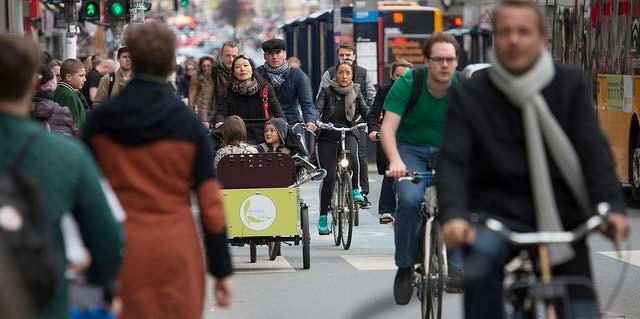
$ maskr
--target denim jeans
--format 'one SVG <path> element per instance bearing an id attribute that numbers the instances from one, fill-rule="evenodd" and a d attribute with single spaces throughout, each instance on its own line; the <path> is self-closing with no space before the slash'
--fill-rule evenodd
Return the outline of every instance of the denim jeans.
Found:
<path id="1" fill-rule="evenodd" d="M 421 226 L 423 222 L 422 214 L 420 210 L 421 202 L 423 201 L 426 188 L 431 185 L 426 181 L 415 184 L 409 181 L 394 182 L 397 198 L 397 207 L 394 226 L 395 234 L 395 262 L 397 267 L 402 268 L 412 267 L 416 263 L 419 253 L 419 244 L 421 240 Z M 439 148 L 435 147 L 413 145 L 399 140 L 397 145 L 400 156 L 408 171 L 415 171 L 424 172 L 428 167 L 428 163 L 434 159 L 439 152 Z"/>
<path id="2" fill-rule="evenodd" d="M 384 175 L 382 183 L 378 209 L 380 214 L 389 213 L 394 214 L 396 209 L 396 196 L 393 185 L 395 180 L 391 177 L 385 176 Z"/>
<path id="3" fill-rule="evenodd" d="M 484 228 L 477 228 L 475 241 L 469 246 L 464 249 L 464 302 L 466 319 L 504 318 L 503 307 L 503 293 L 504 265 L 511 260 L 514 251 L 502 236 Z M 593 319 L 598 318 L 595 300 L 584 298 L 571 300 L 571 319 Z"/>

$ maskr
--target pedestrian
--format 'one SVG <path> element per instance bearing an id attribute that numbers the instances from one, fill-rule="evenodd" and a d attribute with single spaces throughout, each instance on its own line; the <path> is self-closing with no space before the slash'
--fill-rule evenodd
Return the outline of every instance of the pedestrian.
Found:
<path id="1" fill-rule="evenodd" d="M 367 110 L 371 108 L 376 94 L 376 90 L 372 80 L 365 68 L 357 65 L 356 54 L 356 48 L 354 42 L 344 42 L 339 45 L 337 52 L 339 60 L 350 60 L 356 64 L 353 81 L 360 86 L 361 92 L 366 104 Z M 358 161 L 361 172 L 368 172 L 368 164 L 366 148 L 367 142 L 367 137 L 366 130 L 363 129 L 355 133 L 358 143 L 359 153 Z M 368 173 L 360 175 L 359 185 L 364 199 L 360 206 L 363 208 L 370 208 L 371 204 L 367 196 L 369 191 Z M 321 88 L 329 86 L 330 81 L 336 77 L 336 68 L 333 66 L 324 72 L 318 93 L 319 96 Z"/>
<path id="2" fill-rule="evenodd" d="M 386 174 L 388 167 L 388 161 L 381 143 L 380 142 L 380 128 L 384 114 L 384 102 L 389 91 L 396 79 L 413 68 L 412 64 L 402 58 L 392 64 L 390 77 L 392 82 L 389 85 L 381 86 L 377 93 L 371 110 L 368 115 L 368 121 L 369 138 L 372 142 L 376 142 L 376 159 L 378 174 L 383 175 L 381 190 L 378 207 L 379 220 L 381 224 L 387 224 L 393 222 L 393 214 L 397 205 L 396 196 L 393 185 L 394 179 Z"/>
<path id="3" fill-rule="evenodd" d="M 232 64 L 233 68 L 233 78 L 228 85 L 225 97 L 218 99 L 218 103 L 215 115 L 215 129 L 219 128 L 227 117 L 233 115 L 238 115 L 244 120 L 266 120 L 276 117 L 285 117 L 272 86 L 256 73 L 254 63 L 250 58 L 240 55 L 234 59 Z M 248 128 L 248 140 L 250 144 L 256 145 L 262 142 L 263 136 L 263 123 L 262 125 Z"/>
<path id="4" fill-rule="evenodd" d="M 119 296 L 123 303 L 122 319 L 165 318 L 202 319 L 205 293 L 205 265 L 191 207 L 191 192 L 196 194 L 200 212 L 208 269 L 215 278 L 214 295 L 219 305 L 229 306 L 231 295 L 231 263 L 227 244 L 224 214 L 219 185 L 215 179 L 212 148 L 207 132 L 177 96 L 166 79 L 175 69 L 176 34 L 155 22 L 129 26 L 126 44 L 129 50 L 133 67 L 136 71 L 133 79 L 119 94 L 94 110 L 89 118 L 85 139 L 119 199 L 127 215 L 124 225 L 127 240 L 123 267 L 119 275 Z"/>
<path id="5" fill-rule="evenodd" d="M 317 130 L 315 109 L 308 85 L 305 79 L 304 72 L 298 68 L 291 68 L 287 60 L 286 43 L 280 39 L 271 39 L 264 42 L 261 47 L 264 52 L 265 64 L 257 69 L 258 73 L 273 86 L 280 105 L 285 115 L 285 119 L 288 125 L 292 126 L 298 123 L 305 123 L 307 130 L 314 132 Z M 304 132 L 301 127 L 300 131 L 294 133 L 302 135 Z"/>
<path id="6" fill-rule="evenodd" d="M 116 65 L 114 61 L 110 59 L 100 61 L 93 69 L 87 73 L 86 77 L 86 81 L 81 91 L 82 91 L 83 95 L 87 101 L 90 109 L 94 107 L 93 106 L 98 89 L 101 78 L 105 75 L 112 73 L 116 71 Z M 97 62 L 98 57 L 93 60 Z"/>
<path id="7" fill-rule="evenodd" d="M 226 96 L 227 87 L 233 77 L 232 73 L 232 64 L 234 60 L 239 54 L 239 47 L 237 43 L 233 42 L 225 42 L 221 47 L 217 62 L 213 65 L 210 76 L 206 76 L 202 86 L 202 94 L 198 106 L 198 116 L 203 124 L 206 128 L 210 128 L 209 121 L 210 113 L 215 113 L 215 107 L 218 101 Z"/>
<path id="8" fill-rule="evenodd" d="M 120 47 L 117 52 L 117 57 L 119 65 L 119 69 L 115 72 L 104 75 L 100 80 L 97 91 L 95 96 L 94 105 L 97 106 L 105 102 L 108 98 L 112 98 L 120 93 L 131 78 L 132 78 L 133 72 L 130 53 L 127 47 Z"/>
<path id="9" fill-rule="evenodd" d="M 81 143 L 58 134 L 45 134 L 38 124 L 28 118 L 31 98 L 34 92 L 34 74 L 38 73 L 41 63 L 39 46 L 30 40 L 20 36 L 0 33 L 0 72 L 12 76 L 0 78 L 0 131 L 0 171 L 5 172 L 12 167 L 18 170 L 32 181 L 43 203 L 42 208 L 48 217 L 47 224 L 50 228 L 50 235 L 47 239 L 54 247 L 58 281 L 53 299 L 38 313 L 37 318 L 68 318 L 67 293 L 67 284 L 64 279 L 65 251 L 60 227 L 61 219 L 64 213 L 70 212 L 78 223 L 83 239 L 92 258 L 92 262 L 88 272 L 90 282 L 102 286 L 110 286 L 117 275 L 122 258 L 123 239 L 120 227 L 113 216 L 100 183 L 100 174 L 90 154 Z M 62 71 L 67 76 L 70 64 L 63 64 Z M 3 225 L 7 225 L 7 214 L 3 212 Z M 72 60 L 73 65 L 82 63 L 76 60 Z M 19 154 L 23 155 L 19 160 Z"/>
<path id="10" fill-rule="evenodd" d="M 73 119 L 77 126 L 81 131 L 84 127 L 86 122 L 86 114 L 85 110 L 88 109 L 88 103 L 80 91 L 79 91 L 84 85 L 86 78 L 85 66 L 78 60 L 74 59 L 68 59 L 63 62 L 60 70 L 61 74 L 62 82 L 59 82 L 54 94 L 53 100 L 62 106 L 66 106 L 70 109 Z"/>
<path id="11" fill-rule="evenodd" d="M 219 162 L 224 156 L 234 154 L 253 154 L 258 153 L 257 149 L 247 143 L 247 130 L 244 121 L 239 116 L 235 116 L 226 117 L 223 127 L 223 139 L 222 148 L 216 152 L 216 155 L 214 159 L 214 166 L 217 168 Z"/>
<path id="12" fill-rule="evenodd" d="M 80 131 L 75 123 L 68 107 L 64 107 L 53 101 L 53 93 L 57 86 L 57 81 L 51 69 L 44 64 L 40 66 L 39 73 L 42 77 L 36 90 L 36 93 L 32 100 L 30 117 L 41 123 L 42 127 L 47 131 L 56 132 L 69 136 L 79 137 Z"/>
<path id="13" fill-rule="evenodd" d="M 488 214 L 512 228 L 554 232 L 573 229 L 590 217 L 599 202 L 609 202 L 612 210 L 608 217 L 617 248 L 629 233 L 629 220 L 624 214 L 625 204 L 615 171 L 611 149 L 600 127 L 584 74 L 575 66 L 555 65 L 550 52 L 546 50 L 547 30 L 545 14 L 534 0 L 505 0 L 495 5 L 492 22 L 494 33 L 494 55 L 491 68 L 476 71 L 472 78 L 462 82 L 451 94 L 447 112 L 441 154 L 437 164 L 436 181 L 442 232 L 447 248 L 464 247 L 465 267 L 471 260 L 476 267 L 466 267 L 464 275 L 464 318 L 502 318 L 504 266 L 518 251 L 502 236 L 484 228 L 469 225 L 470 212 L 476 213 L 481 220 Z M 575 243 L 548 245 L 553 275 L 591 283 L 590 254 L 585 238 Z M 579 285 L 569 285 L 567 293 L 561 293 L 564 307 L 554 306 L 558 318 L 600 318 L 594 291 Z M 550 307 L 541 311 L 550 313 Z"/>
<path id="14" fill-rule="evenodd" d="M 62 61 L 58 60 L 52 60 L 49 64 L 48 66 L 50 67 L 56 77 L 57 83 L 61 83 L 62 81 L 62 79 L 60 75 L 60 70 L 62 63 Z"/>
<path id="15" fill-rule="evenodd" d="M 336 78 L 330 81 L 330 87 L 323 87 L 317 100 L 317 108 L 321 121 L 325 123 L 332 123 L 338 126 L 351 127 L 367 120 L 367 107 L 361 92 L 359 84 L 353 82 L 353 76 L 355 72 L 355 64 L 349 60 L 340 60 L 337 66 Z M 330 234 L 327 222 L 327 216 L 331 208 L 331 199 L 333 195 L 337 163 L 336 156 L 341 136 L 339 132 L 323 130 L 318 134 L 317 152 L 318 162 L 321 168 L 326 170 L 327 174 L 322 183 L 320 197 L 320 214 L 318 228 L 320 236 Z M 362 195 L 357 186 L 360 172 L 358 165 L 354 165 L 352 178 L 353 194 L 354 201 L 363 201 Z M 346 137 L 346 146 L 355 161 L 358 157 L 358 151 L 357 141 L 353 133 L 348 133 Z"/>
<path id="16" fill-rule="evenodd" d="M 212 66 L 214 62 L 213 57 L 206 56 L 199 59 L 197 72 L 196 76 L 191 77 L 189 85 L 188 104 L 192 112 L 196 113 L 196 108 L 200 98 L 201 98 L 201 92 L 203 81 L 204 83 L 205 74 L 210 74 Z"/>
<path id="17" fill-rule="evenodd" d="M 188 103 L 190 85 L 192 78 L 196 77 L 198 69 L 198 64 L 195 60 L 191 59 L 187 59 L 184 63 L 184 73 L 180 79 L 180 87 L 181 97 L 187 99 L 187 105 Z"/>

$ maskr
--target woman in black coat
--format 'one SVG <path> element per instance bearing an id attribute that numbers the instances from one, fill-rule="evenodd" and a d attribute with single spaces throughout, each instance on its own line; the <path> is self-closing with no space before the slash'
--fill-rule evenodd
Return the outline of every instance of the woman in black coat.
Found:
<path id="1" fill-rule="evenodd" d="M 282 109 L 279 103 L 273 87 L 255 72 L 255 66 L 252 60 L 244 56 L 240 55 L 233 60 L 232 67 L 233 77 L 227 87 L 225 97 L 218 99 L 215 117 L 215 128 L 219 128 L 228 116 L 236 115 L 242 118 L 247 124 L 248 141 L 255 142 L 261 142 L 262 139 L 264 123 L 251 127 L 251 120 L 264 120 L 273 117 L 284 117 Z M 269 114 L 265 114 L 265 105 Z"/>

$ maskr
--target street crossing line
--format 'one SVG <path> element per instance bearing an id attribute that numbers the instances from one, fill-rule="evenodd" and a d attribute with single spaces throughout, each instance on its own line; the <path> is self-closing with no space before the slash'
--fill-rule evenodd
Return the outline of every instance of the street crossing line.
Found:
<path id="1" fill-rule="evenodd" d="M 358 270 L 362 271 L 371 270 L 396 270 L 397 268 L 395 264 L 394 257 L 393 255 L 343 255 L 339 256 L 345 260 L 345 261 Z"/>
<path id="2" fill-rule="evenodd" d="M 599 254 L 618 260 L 640 267 L 640 250 L 629 250 L 627 251 L 620 251 L 622 258 L 619 256 L 617 251 L 604 251 L 598 252 Z"/>
<path id="3" fill-rule="evenodd" d="M 252 274 L 275 273 L 286 273 L 297 272 L 285 258 L 279 255 L 274 261 L 270 261 L 267 256 L 262 256 L 258 255 L 258 259 L 256 263 L 250 263 L 249 256 L 236 256 L 232 257 L 234 272 L 237 274 Z"/>

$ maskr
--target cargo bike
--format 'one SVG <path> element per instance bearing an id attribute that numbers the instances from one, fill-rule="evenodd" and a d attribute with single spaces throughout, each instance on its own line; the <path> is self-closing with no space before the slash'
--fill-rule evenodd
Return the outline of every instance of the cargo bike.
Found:
<path id="1" fill-rule="evenodd" d="M 308 206 L 304 202 L 300 193 L 300 186 L 307 182 L 324 178 L 327 173 L 322 170 L 316 170 L 305 158 L 279 153 L 228 155 L 221 159 L 218 165 L 218 177 L 223 186 L 222 195 L 226 218 L 228 237 L 231 245 L 241 247 L 248 245 L 250 249 L 250 263 L 257 262 L 257 245 L 269 245 L 269 260 L 275 260 L 280 253 L 282 242 L 302 247 L 303 269 L 310 269 L 310 239 Z"/>

